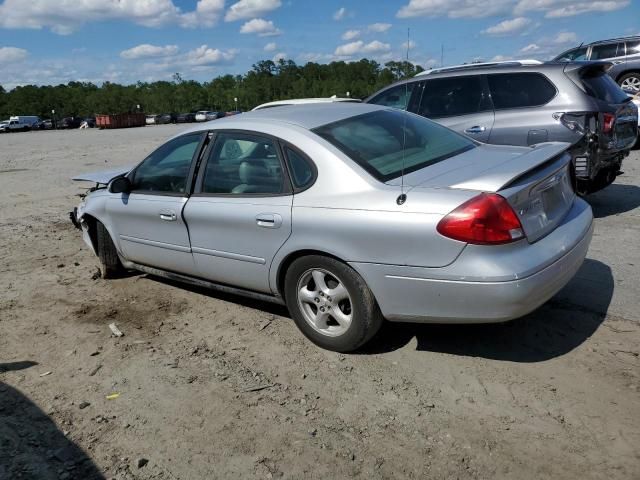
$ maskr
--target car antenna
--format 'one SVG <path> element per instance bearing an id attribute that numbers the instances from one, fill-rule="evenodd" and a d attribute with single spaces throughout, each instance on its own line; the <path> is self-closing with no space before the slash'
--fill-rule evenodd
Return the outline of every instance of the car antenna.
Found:
<path id="1" fill-rule="evenodd" d="M 406 202 L 407 196 L 404 192 L 404 178 L 405 160 L 406 138 L 406 121 L 408 105 L 409 101 L 408 88 L 408 81 L 405 82 L 405 104 L 403 116 L 403 132 L 402 155 L 401 185 L 401 193 L 396 200 L 397 205 L 402 205 Z M 410 29 L 407 28 L 406 60 L 406 67 L 408 67 L 409 61 L 410 39 Z"/>

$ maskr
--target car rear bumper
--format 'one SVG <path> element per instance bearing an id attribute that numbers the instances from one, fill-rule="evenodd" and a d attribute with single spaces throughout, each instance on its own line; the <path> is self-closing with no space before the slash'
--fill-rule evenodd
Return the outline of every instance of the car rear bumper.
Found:
<path id="1" fill-rule="evenodd" d="M 532 244 L 523 241 L 503 246 L 485 246 L 469 245 L 451 265 L 441 268 L 429 268 L 361 263 L 351 264 L 363 277 L 375 295 L 383 314 L 388 320 L 430 323 L 488 323 L 505 321 L 523 316 L 539 307 L 553 296 L 568 283 L 581 266 L 588 250 L 593 231 L 593 216 L 590 208 L 581 198 L 577 200 L 563 223 L 552 233 Z"/>

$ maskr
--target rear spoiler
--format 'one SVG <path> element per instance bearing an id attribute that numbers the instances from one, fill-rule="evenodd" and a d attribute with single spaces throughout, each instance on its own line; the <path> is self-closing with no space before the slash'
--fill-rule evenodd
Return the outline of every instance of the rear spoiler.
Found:
<path id="1" fill-rule="evenodd" d="M 600 73 L 605 73 L 613 66 L 613 62 L 601 61 L 585 61 L 583 62 L 574 62 L 566 63 L 564 69 L 564 73 L 582 90 L 586 92 L 586 90 L 581 80 L 584 77 Z"/>

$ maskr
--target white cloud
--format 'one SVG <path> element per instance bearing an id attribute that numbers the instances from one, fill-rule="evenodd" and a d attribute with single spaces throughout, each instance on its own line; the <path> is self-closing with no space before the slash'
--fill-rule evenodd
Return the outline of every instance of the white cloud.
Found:
<path id="1" fill-rule="evenodd" d="M 142 44 L 135 47 L 125 50 L 120 53 L 121 57 L 128 60 L 144 58 L 164 57 L 174 55 L 178 52 L 179 48 L 175 45 L 157 46 L 149 44 Z"/>
<path id="2" fill-rule="evenodd" d="M 240 0 L 229 8 L 225 16 L 225 21 L 229 22 L 233 21 L 258 17 L 277 9 L 281 6 L 281 0 Z"/>
<path id="3" fill-rule="evenodd" d="M 566 0 L 519 0 L 514 9 L 517 15 L 529 11 L 536 11 L 545 12 L 545 17 L 550 18 L 557 18 L 574 16 L 587 13 L 596 12 L 608 12 L 624 8 L 630 4 L 630 0 L 598 0 L 594 1 Z"/>
<path id="4" fill-rule="evenodd" d="M 19 62 L 27 58 L 29 54 L 27 50 L 21 48 L 11 47 L 0 47 L 0 65 L 12 63 Z"/>
<path id="5" fill-rule="evenodd" d="M 336 11 L 333 15 L 333 19 L 337 21 L 340 21 L 347 17 L 348 13 L 345 7 L 342 7 Z"/>
<path id="6" fill-rule="evenodd" d="M 499 62 L 512 60 L 513 58 L 512 56 L 504 55 L 498 54 L 500 55 L 496 55 L 493 57 L 491 59 L 492 62 Z"/>
<path id="7" fill-rule="evenodd" d="M 269 52 L 275 51 L 277 48 L 277 44 L 274 42 L 269 42 L 271 43 L 267 43 L 264 47 L 264 51 Z"/>
<path id="8" fill-rule="evenodd" d="M 519 52 L 523 54 L 531 53 L 535 53 L 541 50 L 541 47 L 535 43 L 533 43 L 521 48 Z"/>
<path id="9" fill-rule="evenodd" d="M 216 24 L 220 17 L 224 9 L 224 0 L 199 0 L 195 11 L 182 14 L 179 20 L 180 25 L 186 28 L 206 27 L 210 27 Z"/>
<path id="10" fill-rule="evenodd" d="M 258 18 L 254 18 L 241 26 L 240 33 L 245 34 L 257 34 L 262 37 L 269 36 L 275 36 L 279 35 L 283 32 L 274 26 L 273 22 Z"/>
<path id="11" fill-rule="evenodd" d="M 367 27 L 367 31 L 380 33 L 385 32 L 390 29 L 392 25 L 388 23 L 375 23 L 370 25 Z"/>
<path id="12" fill-rule="evenodd" d="M 532 22 L 530 19 L 523 17 L 516 17 L 516 18 L 505 20 L 482 31 L 483 34 L 494 36 L 505 36 L 520 33 L 530 26 Z"/>
<path id="13" fill-rule="evenodd" d="M 390 44 L 381 42 L 377 40 L 375 40 L 367 44 L 360 40 L 359 41 L 353 42 L 338 46 L 333 54 L 338 57 L 350 57 L 359 54 L 377 54 L 387 52 L 391 49 Z"/>
<path id="14" fill-rule="evenodd" d="M 206 45 L 201 45 L 201 46 L 186 53 L 185 58 L 178 61 L 190 66 L 199 66 L 212 65 L 231 62 L 235 57 L 235 50 L 229 50 L 225 51 L 215 48 L 211 48 Z"/>
<path id="15" fill-rule="evenodd" d="M 170 0 L 55 0 L 5 0 L 0 6 L 0 27 L 11 29 L 37 29 L 50 28 L 53 32 L 63 35 L 71 34 L 86 23 L 120 20 L 128 21 L 148 27 L 157 27 L 169 24 L 177 24 L 184 27 L 211 26 L 216 22 L 224 7 L 224 0 L 198 0 L 195 11 L 184 13 Z"/>
<path id="16" fill-rule="evenodd" d="M 283 52 L 278 52 L 272 59 L 273 63 L 277 63 L 281 60 L 285 60 L 287 58 L 287 54 Z"/>
<path id="17" fill-rule="evenodd" d="M 403 42 L 401 45 L 401 46 L 404 52 L 405 50 L 406 52 L 407 48 L 410 50 L 414 49 L 417 45 L 415 41 L 411 40 L 407 41 L 409 42 Z"/>
<path id="18" fill-rule="evenodd" d="M 513 5 L 513 0 L 409 0 L 409 3 L 400 8 L 396 15 L 399 18 L 426 17 L 432 17 L 447 16 L 451 18 L 460 18 L 465 17 L 478 18 L 507 13 Z"/>
<path id="19" fill-rule="evenodd" d="M 560 32 L 552 39 L 552 43 L 556 45 L 563 45 L 573 43 L 577 43 L 578 39 L 577 35 L 573 32 Z"/>
<path id="20" fill-rule="evenodd" d="M 341 37 L 342 39 L 348 41 L 357 38 L 361 34 L 360 30 L 349 30 L 345 32 L 344 32 Z"/>
<path id="21" fill-rule="evenodd" d="M 544 60 L 555 56 L 565 49 L 578 43 L 578 36 L 573 32 L 562 31 L 558 33 L 554 36 L 550 36 L 541 38 L 537 41 L 529 44 L 522 48 L 517 52 L 521 55 L 526 55 L 535 58 Z"/>

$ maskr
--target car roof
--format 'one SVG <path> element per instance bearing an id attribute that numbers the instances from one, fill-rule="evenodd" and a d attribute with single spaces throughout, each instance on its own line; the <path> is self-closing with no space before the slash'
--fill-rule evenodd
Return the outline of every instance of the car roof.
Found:
<path id="1" fill-rule="evenodd" d="M 640 40 L 640 36 L 638 35 L 630 35 L 632 36 L 621 37 L 595 41 L 590 43 L 586 45 L 580 45 L 583 46 L 589 46 L 602 44 L 606 43 L 623 41 L 634 40 Z"/>
<path id="2" fill-rule="evenodd" d="M 349 102 L 355 103 L 360 102 L 360 100 L 351 98 L 329 97 L 319 97 L 317 98 L 305 98 L 295 99 L 281 100 L 264 103 L 257 106 L 252 109 L 252 111 L 274 107 L 278 106 L 293 105 L 309 104 L 320 103 Z"/>
<path id="3" fill-rule="evenodd" d="M 242 129 L 243 123 L 257 123 L 272 124 L 276 122 L 296 125 L 309 130 L 358 115 L 381 110 L 390 110 L 386 107 L 371 104 L 344 102 L 333 102 L 329 103 L 320 103 L 284 106 L 277 108 L 270 108 L 253 111 L 200 124 L 186 132 L 209 130 L 215 125 L 215 129 Z"/>

